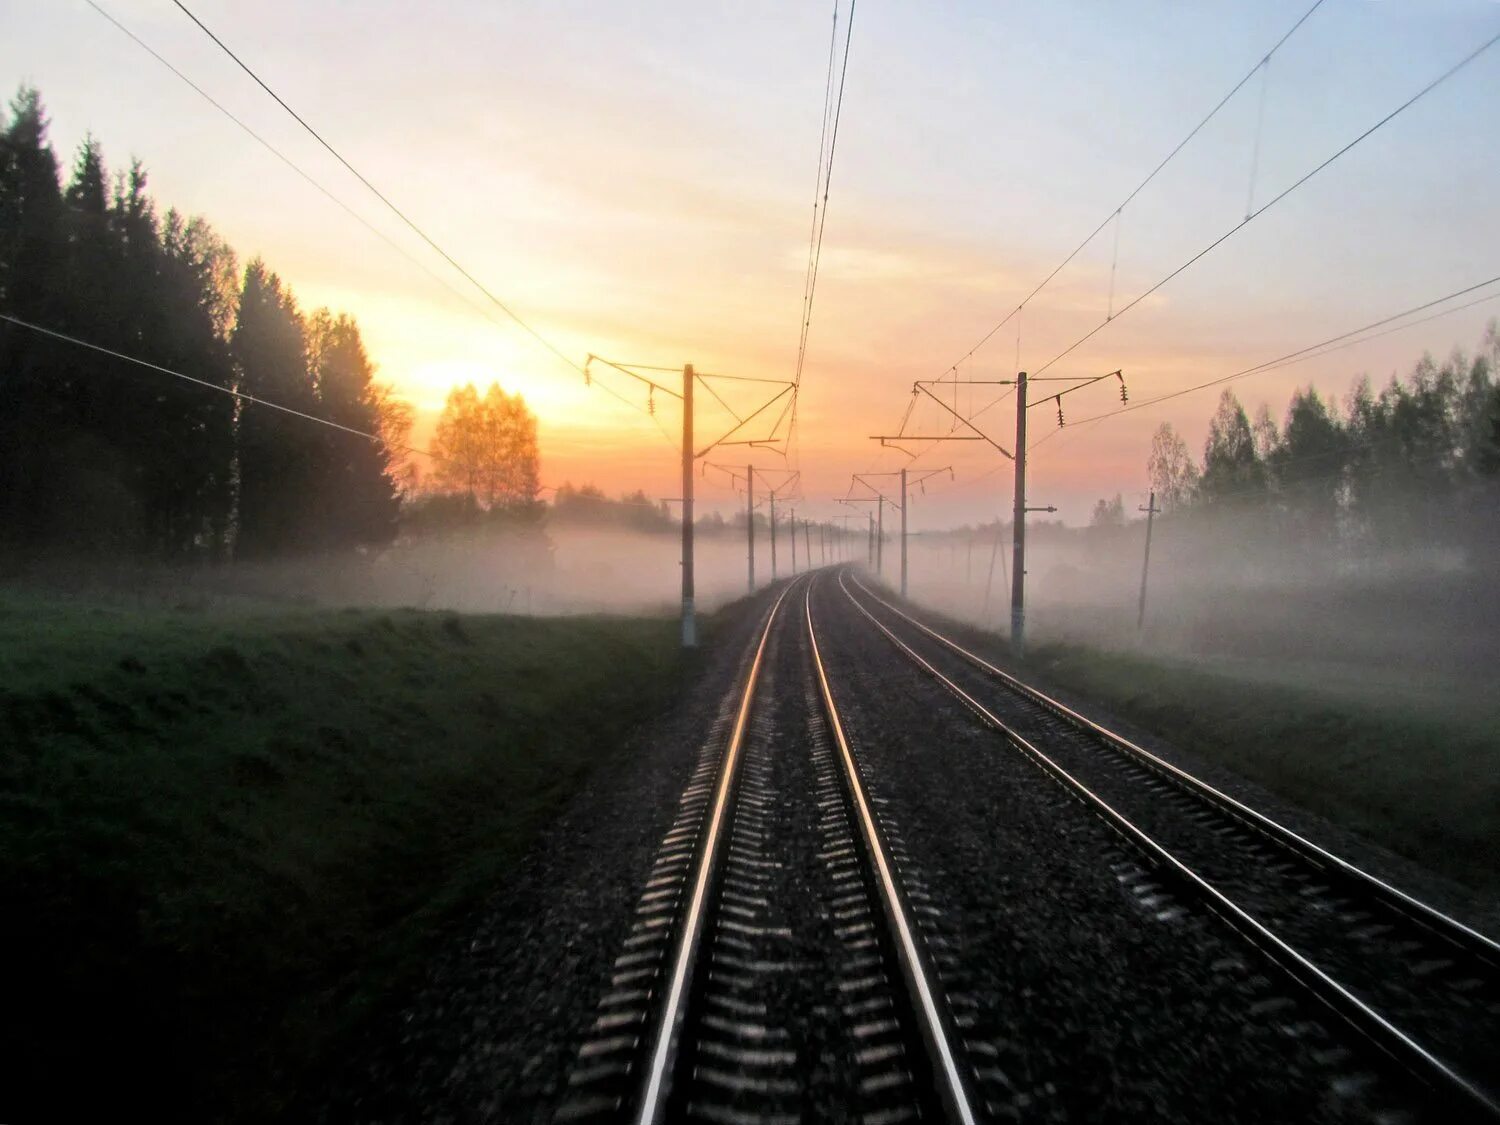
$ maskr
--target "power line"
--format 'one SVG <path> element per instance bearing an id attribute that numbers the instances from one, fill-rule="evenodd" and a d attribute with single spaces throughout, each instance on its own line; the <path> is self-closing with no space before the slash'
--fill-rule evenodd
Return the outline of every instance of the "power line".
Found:
<path id="1" fill-rule="evenodd" d="M 829 142 L 826 168 L 823 173 L 822 194 L 822 206 L 818 216 L 816 244 L 810 246 L 811 257 L 803 322 L 794 382 L 800 385 L 821 258 L 821 250 L 826 223 L 828 201 L 846 79 L 856 0 L 852 0 L 846 28 L 846 40 L 841 67 L 837 100 L 835 105 Z M 820 168 L 823 161 L 820 153 Z"/>
<path id="2" fill-rule="evenodd" d="M 582 367 L 525 320 L 466 269 L 371 182 L 300 115 L 220 38 L 210 29 L 180 0 L 173 0 L 176 6 L 195 24 L 243 71 L 325 149 L 410 229 L 508 317 L 560 360 L 582 375 Z"/>
<path id="3" fill-rule="evenodd" d="M 490 311 L 481 307 L 470 298 L 461 293 L 450 282 L 443 278 L 389 236 L 292 160 L 279 149 L 267 140 L 195 82 L 180 69 L 147 43 L 94 0 L 86 0 L 90 7 L 193 90 L 234 124 L 324 196 L 348 214 L 388 246 L 425 273 L 434 281 L 441 285 L 475 312 L 496 323 L 503 323 Z M 601 384 L 600 389 L 631 409 L 649 415 L 649 411 L 638 403 L 631 401 L 608 387 Z M 530 327 L 519 320 L 508 307 L 496 301 L 497 305 L 514 321 L 531 331 Z M 578 365 L 552 347 L 551 350 L 576 370 Z M 659 421 L 653 419 L 657 429 L 671 445 L 670 436 L 663 431 Z M 484 290 L 483 285 L 478 287 L 494 300 L 493 296 Z M 374 193 L 390 206 L 380 193 Z M 411 225 L 410 221 L 401 215 L 402 219 Z M 459 268 L 461 273 L 465 273 L 455 262 L 455 268 Z M 193 17 L 196 24 L 203 25 Z M 318 139 L 327 146 L 320 136 Z M 369 185 L 361 176 L 361 181 Z M 224 45 L 215 38 L 221 47 Z M 187 13 L 191 18 L 192 12 Z M 475 280 L 470 276 L 469 281 Z"/>
<path id="4" fill-rule="evenodd" d="M 1292 184 L 1196 253 L 1127 304 L 1117 313 L 1101 322 L 1036 370 L 1032 375 L 1038 375 L 1045 371 L 1215 249 L 1247 225 L 1293 193 L 1377 131 L 1452 77 L 1500 41 L 1499 32 L 1461 60 L 1302 176 Z"/>
<path id="5" fill-rule="evenodd" d="M 379 435 L 364 431 L 266 399 L 162 366 L 71 335 L 42 326 L 5 313 L 0 312 L 1 320 L 33 332 L 149 369 L 198 386 L 225 394 L 248 404 L 264 406 L 277 411 L 370 440 L 382 440 Z M 408 451 L 433 456 L 425 450 L 411 447 Z"/>
<path id="6" fill-rule="evenodd" d="M 1002 328 L 1014 318 L 1113 221 L 1115 225 L 1115 263 L 1117 267 L 1119 226 L 1122 212 L 1225 106 L 1270 60 L 1325 1 L 1316 0 L 1256 64 L 1250 68 L 1224 96 L 1115 208 L 1013 309 L 982 336 L 978 342 L 944 372 L 953 371 L 956 377 L 958 366 L 970 359 Z M 1014 390 L 1004 392 L 973 415 L 971 420 L 1007 399 Z M 1110 315 L 1106 319 L 1106 323 L 1114 318 L 1113 305 L 1114 265 L 1111 271 Z M 1019 370 L 1020 331 L 1017 324 L 1016 365 Z"/>
<path id="7" fill-rule="evenodd" d="M 1489 279 L 1463 288 L 1275 358 L 1211 380 L 1073 422 L 1073 428 L 1094 423 L 1151 406 L 1201 390 L 1327 354 L 1440 318 L 1491 300 L 1500 299 L 1500 292 L 1493 293 L 1406 324 L 1397 325 L 1382 332 L 1373 332 L 1396 322 L 1500 283 L 1500 274 Z M 1036 441 L 1030 448 L 1034 449 L 1063 431 L 1057 428 Z"/>
<path id="8" fill-rule="evenodd" d="M 1270 479 L 1258 486 L 1249 486 L 1205 496 L 1201 507 L 1196 505 L 1188 509 L 1212 514 L 1214 504 L 1220 501 L 1249 497 L 1262 497 L 1268 501 L 1291 499 L 1296 491 L 1342 475 L 1353 467 L 1349 464 L 1340 464 L 1325 472 L 1301 475 L 1290 481 Z M 1377 441 L 1352 441 L 1337 449 L 1264 463 L 1273 473 L 1288 465 L 1295 465 L 1337 457 L 1346 457 L 1366 451 L 1377 451 L 1388 447 L 1388 443 Z M 1401 467 L 1423 466 L 1451 459 L 1453 450 L 1431 450 L 1425 454 L 1414 456 L 1402 453 Z M 1395 467 L 1386 462 L 1373 468 L 1353 469 L 1355 485 L 1395 474 Z"/>
<path id="9" fill-rule="evenodd" d="M 821 210 L 820 198 L 823 192 L 824 162 L 827 152 L 827 132 L 832 103 L 832 88 L 838 19 L 839 0 L 834 0 L 823 106 L 823 113 L 809 235 L 809 245 L 804 280 L 804 288 L 796 373 L 800 377 L 804 344 L 809 316 L 809 304 L 819 217 Z"/>
<path id="10" fill-rule="evenodd" d="M 1031 301 L 1099 235 L 1119 214 L 1198 134 L 1250 80 L 1313 14 L 1325 0 L 1315 0 L 1311 7 L 1287 30 L 1277 42 L 1229 91 L 1125 198 L 1122 202 L 1107 215 L 1092 232 L 1081 241 L 1021 302 L 987 332 L 957 363 L 961 363 L 970 358 Z"/>
<path id="11" fill-rule="evenodd" d="M 235 125 L 320 193 L 395 251 L 479 315 L 496 323 L 503 323 L 490 311 L 480 306 L 403 247 L 267 140 L 113 15 L 93 0 L 86 0 L 90 7 L 222 114 Z M 644 407 L 601 385 L 601 389 L 633 410 L 649 413 Z"/>
<path id="12" fill-rule="evenodd" d="M 349 205 L 273 145 L 106 10 L 93 0 L 84 0 L 89 6 L 172 73 L 239 128 L 319 192 L 415 266 L 482 315 L 492 319 L 492 315 L 481 308 Z"/>
<path id="13" fill-rule="evenodd" d="M 810 242 L 810 260 L 803 315 L 794 378 L 794 389 L 787 435 L 787 447 L 791 449 L 795 436 L 801 383 L 805 362 L 828 208 L 828 201 L 845 87 L 855 11 L 857 0 L 851 0 L 846 27 L 846 39 L 841 66 L 837 98 L 834 107 L 825 169 L 823 165 L 820 137 L 819 165 L 822 172 L 822 191 L 821 210 L 816 211 L 816 243 Z M 832 43 L 836 36 L 837 0 L 835 0 L 835 28 L 830 51 L 829 88 L 831 84 L 833 52 Z M 818 201 L 815 188 L 815 209 Z M 825 93 L 825 120 L 827 102 Z"/>
<path id="14" fill-rule="evenodd" d="M 186 382 L 192 385 L 224 394 L 251 406 L 260 406 L 369 441 L 383 444 L 392 451 L 423 456 L 435 462 L 465 466 L 469 463 L 435 453 L 425 448 L 407 443 L 391 443 L 381 434 L 356 428 L 258 396 L 191 375 L 58 331 L 0 312 L 0 320 L 27 330 Z M 538 484 L 539 490 L 556 492 L 560 486 Z M 638 507 L 623 500 L 609 502 Z"/>

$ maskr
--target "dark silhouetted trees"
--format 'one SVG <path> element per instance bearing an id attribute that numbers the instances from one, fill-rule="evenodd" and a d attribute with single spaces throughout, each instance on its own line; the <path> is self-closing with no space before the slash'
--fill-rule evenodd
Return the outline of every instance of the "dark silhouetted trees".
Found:
<path id="1" fill-rule="evenodd" d="M 371 441 L 0 322 L 0 547 L 16 558 L 57 551 L 175 560 L 245 557 L 383 543 L 395 534 L 401 454 L 411 416 L 378 385 L 353 320 L 324 311 L 303 317 L 290 290 L 257 259 L 241 274 L 232 250 L 203 219 L 158 212 L 139 161 L 111 177 L 100 145 L 91 136 L 80 146 L 65 184 L 47 136 L 47 121 L 37 91 L 23 88 L 0 118 L 0 312 L 193 377 L 378 436 Z"/>
<path id="2" fill-rule="evenodd" d="M 1234 518 L 1248 543 L 1264 535 L 1265 545 L 1292 544 L 1346 560 L 1403 548 L 1466 552 L 1471 562 L 1500 555 L 1500 388 L 1494 376 L 1500 357 L 1500 337 L 1492 323 L 1476 357 L 1456 352 L 1441 364 L 1426 356 L 1405 378 L 1393 377 L 1377 392 L 1366 377 L 1356 382 L 1341 410 L 1311 387 L 1294 393 L 1279 431 L 1264 407 L 1253 425 L 1233 393 L 1225 390 L 1210 425 L 1201 475 L 1173 428 L 1163 423 L 1154 437 L 1147 470 L 1164 508 L 1191 523 L 1213 512 Z"/>
<path id="3" fill-rule="evenodd" d="M 1242 499 L 1263 489 L 1266 482 L 1265 467 L 1257 450 L 1256 438 L 1245 411 L 1232 391 L 1225 390 L 1221 396 L 1217 410 L 1211 422 L 1205 446 L 1203 470 L 1198 485 L 1198 495 L 1203 501 L 1212 502 Z"/>

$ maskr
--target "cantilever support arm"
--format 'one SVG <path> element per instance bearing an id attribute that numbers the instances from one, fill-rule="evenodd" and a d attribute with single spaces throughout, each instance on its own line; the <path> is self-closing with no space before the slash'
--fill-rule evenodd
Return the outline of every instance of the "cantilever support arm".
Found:
<path id="1" fill-rule="evenodd" d="M 1015 460 L 1014 454 L 1005 448 L 973 424 L 970 420 L 951 408 L 929 389 L 920 382 L 914 384 L 914 388 L 925 394 L 982 440 L 988 443 L 1008 459 Z M 944 440 L 941 438 L 933 438 L 932 440 Z"/>
<path id="2" fill-rule="evenodd" d="M 783 389 L 752 412 L 719 438 L 694 454 L 695 458 L 703 457 L 718 445 L 723 444 L 746 425 L 793 390 L 793 385 L 789 384 Z"/>

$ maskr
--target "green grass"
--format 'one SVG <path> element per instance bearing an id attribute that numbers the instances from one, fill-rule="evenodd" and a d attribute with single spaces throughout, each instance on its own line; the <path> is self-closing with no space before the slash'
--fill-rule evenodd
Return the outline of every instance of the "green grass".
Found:
<path id="1" fill-rule="evenodd" d="M 1290 800 L 1445 875 L 1492 895 L 1500 888 L 1500 704 L 1453 707 L 1449 701 L 1400 692 L 1356 692 L 1348 682 L 1331 682 L 1325 687 L 1292 685 L 1264 676 L 1250 679 L 1234 670 L 1069 645 L 1043 645 L 1032 650 L 1026 665 L 1046 680 L 1098 702 L 1128 720 L 1205 759 L 1219 763 Z"/>
<path id="2" fill-rule="evenodd" d="M 176 1120 L 262 1120 L 281 1111 L 360 1023 L 415 983 L 437 936 L 499 879 L 590 767 L 618 750 L 632 725 L 671 704 L 680 679 L 671 621 L 597 618 L 535 619 L 404 612 L 138 612 L 0 597 L 0 913 L 6 971 L 0 1119 L 56 1119 L 101 1106 Z"/>

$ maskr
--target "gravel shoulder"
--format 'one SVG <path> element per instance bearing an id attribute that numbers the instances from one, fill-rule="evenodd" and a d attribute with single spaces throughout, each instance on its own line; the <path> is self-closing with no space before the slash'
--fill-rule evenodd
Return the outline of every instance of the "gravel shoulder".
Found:
<path id="1" fill-rule="evenodd" d="M 1191 751 L 1127 718 L 1116 709 L 1053 678 L 1031 663 L 1012 659 L 1005 638 L 957 621 L 910 602 L 902 603 L 892 591 L 873 582 L 869 575 L 860 575 L 861 581 L 887 599 L 1024 682 L 1300 834 L 1311 841 L 1490 936 L 1500 935 L 1500 897 L 1469 887 L 1301 805 L 1225 764 Z M 1318 748 L 1310 745 L 1308 753 L 1316 753 Z"/>
<path id="2" fill-rule="evenodd" d="M 834 581 L 823 581 L 813 599 L 834 690 L 873 795 L 939 910 L 925 925 L 990 1114 L 1038 1120 L 1137 1119 L 1184 1121 L 1355 1121 L 1393 1110 L 1420 1120 L 1419 1108 L 1403 1083 L 1380 1077 L 1380 1067 L 1308 1002 L 1293 993 L 1192 902 L 1179 901 L 1132 848 L 908 662 L 848 602 Z"/>
<path id="3" fill-rule="evenodd" d="M 341 1072 L 330 1079 L 321 1103 L 302 1107 L 299 1118 L 329 1122 L 545 1122 L 560 1099 L 577 1042 L 590 1023 L 600 984 L 625 933 L 652 858 L 725 692 L 733 690 L 752 639 L 773 594 L 765 591 L 721 611 L 703 645 L 682 705 L 643 726 L 607 764 L 596 770 L 480 911 L 445 937 L 423 990 L 373 1025 L 349 1052 Z"/>

